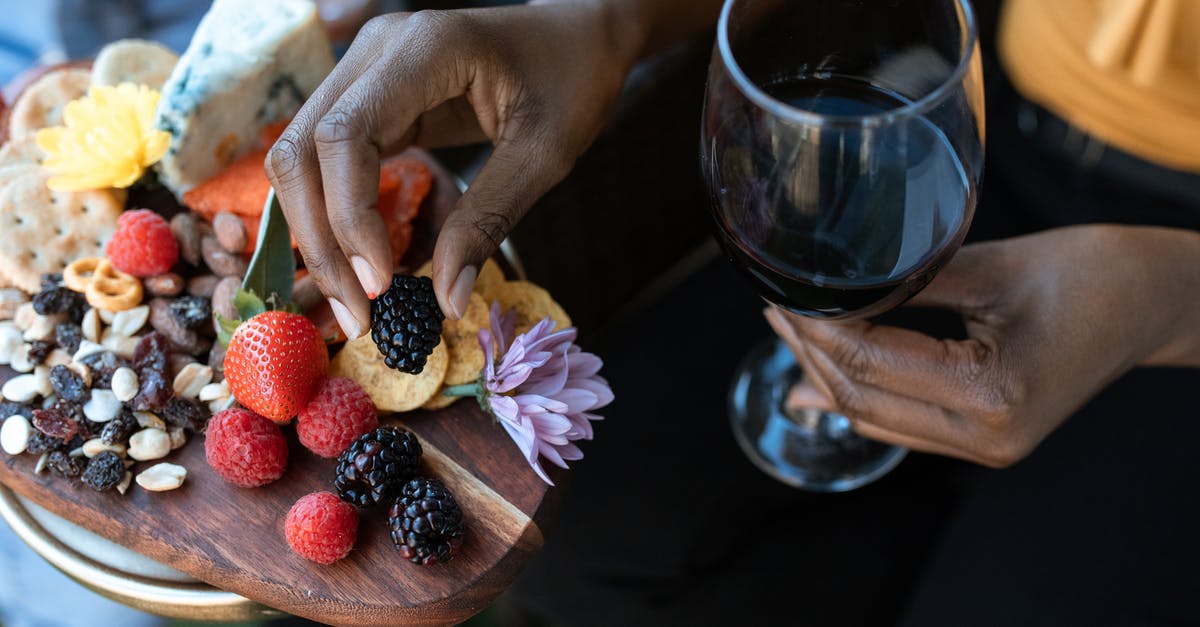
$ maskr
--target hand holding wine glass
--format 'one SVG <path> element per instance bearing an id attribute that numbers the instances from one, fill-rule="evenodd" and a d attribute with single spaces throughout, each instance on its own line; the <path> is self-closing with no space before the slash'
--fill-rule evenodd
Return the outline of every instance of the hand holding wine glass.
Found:
<path id="1" fill-rule="evenodd" d="M 809 379 L 790 400 L 794 404 L 841 412 L 851 417 L 855 430 L 864 436 L 918 450 L 960 458 L 993 467 L 1009 466 L 1030 453 L 1046 436 L 1103 387 L 1135 365 L 1200 366 L 1200 331 L 1196 323 L 1200 305 L 1200 273 L 1187 269 L 1200 267 L 1200 234 L 1179 229 L 1100 225 L 1058 229 L 1018 238 L 964 247 L 934 281 L 910 303 L 950 309 L 964 315 L 968 338 L 961 341 L 936 339 L 911 330 L 864 322 L 820 322 L 772 310 L 767 319 L 805 365 Z"/>
<path id="2" fill-rule="evenodd" d="M 766 300 L 797 315 L 830 319 L 873 316 L 895 307 L 923 289 L 960 246 L 973 214 L 983 162 L 983 106 L 981 73 L 974 18 L 967 0 L 901 0 L 885 3 L 826 0 L 799 3 L 780 0 L 726 0 L 709 73 L 701 140 L 701 167 L 709 188 L 716 238 L 726 253 Z M 784 349 L 773 342 L 752 352 L 736 375 L 730 403 L 735 436 L 753 462 L 782 481 L 815 491 L 851 490 L 883 475 L 902 459 L 905 450 L 854 437 L 844 416 L 819 411 L 790 411 L 782 405 L 788 387 L 801 376 Z"/>

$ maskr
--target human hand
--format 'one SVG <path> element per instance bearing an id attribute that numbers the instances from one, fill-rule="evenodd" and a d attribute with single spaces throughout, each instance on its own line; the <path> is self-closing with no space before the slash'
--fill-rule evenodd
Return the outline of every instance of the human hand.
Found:
<path id="1" fill-rule="evenodd" d="M 1026 456 L 1057 426 L 1105 385 L 1136 365 L 1200 365 L 1200 234 L 1184 230 L 1101 225 L 1063 228 L 1024 237 L 963 247 L 927 288 L 909 304 L 953 309 L 965 317 L 968 340 L 939 340 L 914 331 L 875 324 L 868 321 L 833 322 L 802 318 L 772 307 L 766 314 L 773 329 L 787 342 L 808 376 L 788 397 L 790 406 L 813 406 L 846 414 L 862 436 L 923 451 L 956 457 L 994 467 L 1009 466 Z"/>
<path id="2" fill-rule="evenodd" d="M 531 204 L 564 176 L 599 131 L 639 50 L 631 28 L 618 29 L 604 2 L 575 2 L 567 4 L 548 3 L 495 9 L 390 14 L 370 21 L 361 31 L 344 58 L 303 107 L 270 152 L 265 165 L 307 267 L 349 338 L 369 330 L 369 300 L 385 289 L 394 270 L 382 220 L 375 209 L 380 156 L 413 145 L 436 147 L 491 140 L 496 148 L 442 228 L 434 252 L 434 284 L 442 310 L 455 319 L 464 311 L 479 265 L 491 254 Z"/>

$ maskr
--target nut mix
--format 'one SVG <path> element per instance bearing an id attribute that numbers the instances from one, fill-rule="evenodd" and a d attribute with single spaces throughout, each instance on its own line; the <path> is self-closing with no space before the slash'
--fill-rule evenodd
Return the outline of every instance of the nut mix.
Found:
<path id="1" fill-rule="evenodd" d="M 187 471 L 176 464 L 160 464 L 139 470 L 135 464 L 163 459 L 186 444 L 190 432 L 202 432 L 211 415 L 233 405 L 234 400 L 220 372 L 207 364 L 220 361 L 224 348 L 213 348 L 212 297 L 214 288 L 224 280 L 230 298 L 245 268 L 244 260 L 219 246 L 200 215 L 183 211 L 170 220 L 170 231 L 178 243 L 179 259 L 172 269 L 141 278 L 118 270 L 105 257 L 84 257 L 67 264 L 62 273 L 42 276 L 41 291 L 31 297 L 18 289 L 0 289 L 0 363 L 18 372 L 0 387 L 0 446 L 7 455 L 29 455 L 37 460 L 35 472 L 51 471 L 61 476 L 75 478 L 96 491 L 116 490 L 123 495 L 133 482 L 147 490 L 160 491 L 179 487 Z M 221 235 L 232 245 L 240 235 L 227 225 Z M 218 263 L 220 268 L 206 266 L 206 258 Z"/>

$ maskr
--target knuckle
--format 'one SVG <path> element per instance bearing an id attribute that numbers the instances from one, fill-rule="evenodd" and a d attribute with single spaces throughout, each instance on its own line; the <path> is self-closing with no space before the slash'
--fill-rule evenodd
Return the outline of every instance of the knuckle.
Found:
<path id="1" fill-rule="evenodd" d="M 302 170 L 303 152 L 293 133 L 289 130 L 282 135 L 268 152 L 264 165 L 268 177 L 276 187 L 285 186 L 297 179 Z"/>
<path id="2" fill-rule="evenodd" d="M 874 360 L 869 347 L 863 342 L 852 341 L 842 337 L 839 337 L 830 344 L 830 355 L 838 364 L 848 377 L 854 380 L 865 380 L 869 374 Z"/>
<path id="3" fill-rule="evenodd" d="M 319 150 L 323 147 L 327 147 L 344 143 L 353 140 L 361 135 L 361 126 L 358 117 L 343 107 L 334 107 L 318 120 L 313 132 L 313 139 Z"/>
<path id="4" fill-rule="evenodd" d="M 456 226 L 463 231 L 470 233 L 476 241 L 486 242 L 493 247 L 499 247 L 502 242 L 513 227 L 514 219 L 508 211 L 497 209 L 489 209 L 476 212 L 469 218 L 464 217 L 456 221 Z"/>
<path id="5" fill-rule="evenodd" d="M 333 278 L 336 268 L 335 261 L 329 252 L 322 250 L 314 250 L 310 247 L 308 251 L 303 251 L 305 266 L 318 285 L 324 293 L 340 293 L 340 289 L 336 291 L 337 283 Z"/>
<path id="6" fill-rule="evenodd" d="M 398 17 L 394 14 L 382 14 L 374 17 L 367 21 L 359 30 L 359 37 L 377 38 L 392 30 L 395 25 L 395 21 Z"/>
<path id="7" fill-rule="evenodd" d="M 841 377 L 833 377 L 827 382 L 835 404 L 841 412 L 856 419 L 864 416 L 868 409 L 861 393 L 853 383 Z"/>

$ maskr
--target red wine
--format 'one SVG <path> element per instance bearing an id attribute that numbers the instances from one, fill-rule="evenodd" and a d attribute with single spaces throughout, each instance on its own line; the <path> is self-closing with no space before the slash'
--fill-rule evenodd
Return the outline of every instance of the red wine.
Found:
<path id="1" fill-rule="evenodd" d="M 866 123 L 848 120 L 824 126 L 786 122 L 762 112 L 755 129 L 765 137 L 752 154 L 738 155 L 739 160 L 714 169 L 712 189 L 718 242 L 765 298 L 802 315 L 829 318 L 873 315 L 894 307 L 923 288 L 960 245 L 974 209 L 975 189 L 944 132 L 921 116 L 877 117 Z M 825 75 L 778 81 L 765 88 L 772 97 L 799 110 L 833 116 L 879 116 L 912 103 L 901 95 L 858 79 Z"/>

